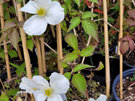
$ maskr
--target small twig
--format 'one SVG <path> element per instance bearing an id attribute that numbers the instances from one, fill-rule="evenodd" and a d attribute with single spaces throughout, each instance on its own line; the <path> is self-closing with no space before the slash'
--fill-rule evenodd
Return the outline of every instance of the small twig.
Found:
<path id="1" fill-rule="evenodd" d="M 119 30 L 113 26 L 113 25 L 106 21 L 102 18 L 100 19 L 94 20 L 94 22 L 99 21 L 99 20 L 103 21 L 108 24 L 108 25 L 114 29 L 119 32 Z"/>
<path id="2" fill-rule="evenodd" d="M 13 1 L 14 9 L 15 7 L 16 17 L 18 14 L 17 15 L 17 10 L 16 1 L 15 0 L 11 0 Z"/>
<path id="3" fill-rule="evenodd" d="M 127 53 L 126 57 L 127 59 L 132 51 L 131 49 L 128 54 Z"/>
<path id="4" fill-rule="evenodd" d="M 89 35 L 87 44 L 85 45 L 88 46 L 91 40 L 91 36 Z M 81 63 L 83 64 L 85 59 L 85 58 L 84 56 Z"/>
<path id="5" fill-rule="evenodd" d="M 3 46 L 5 43 L 1 43 L 0 46 Z M 6 42 L 6 44 L 11 43 L 9 40 L 8 42 Z"/>
<path id="6" fill-rule="evenodd" d="M 74 92 L 72 92 L 79 101 L 82 101 L 82 99 Z"/>
<path id="7" fill-rule="evenodd" d="M 0 82 L 4 91 L 6 91 L 3 83 L 1 79 L 0 78 Z"/>
<path id="8" fill-rule="evenodd" d="M 25 21 L 27 18 L 27 13 L 24 13 L 25 17 Z M 23 5 L 27 4 L 24 2 L 27 0 L 23 0 Z"/>
<path id="9" fill-rule="evenodd" d="M 73 27 L 74 35 L 77 36 L 76 29 L 74 28 Z"/>
<path id="10" fill-rule="evenodd" d="M 131 84 L 130 83 L 129 87 L 135 86 L 135 82 Z"/>
<path id="11" fill-rule="evenodd" d="M 54 30 L 54 26 L 51 25 L 50 27 L 52 32 L 53 37 L 55 38 L 55 34 L 56 35 Z"/>
<path id="12" fill-rule="evenodd" d="M 58 53 L 45 42 L 44 43 L 45 45 L 56 54 Z"/>

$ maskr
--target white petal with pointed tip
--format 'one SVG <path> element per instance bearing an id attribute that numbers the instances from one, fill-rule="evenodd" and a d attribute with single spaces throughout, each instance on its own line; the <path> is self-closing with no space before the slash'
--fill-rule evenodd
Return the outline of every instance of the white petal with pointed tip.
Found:
<path id="1" fill-rule="evenodd" d="M 28 19 L 24 24 L 23 28 L 26 34 L 27 33 L 29 35 L 40 35 L 44 33 L 46 29 L 47 25 L 47 23 L 44 17 L 36 15 L 34 15 Z"/>
<path id="2" fill-rule="evenodd" d="M 44 100 L 48 97 L 47 96 L 46 97 L 44 93 L 34 93 L 35 100 L 38 101 L 46 101 Z"/>
<path id="3" fill-rule="evenodd" d="M 20 11 L 21 11 L 33 14 L 37 14 L 37 11 L 38 7 L 36 3 L 30 0 L 25 6 L 20 9 Z"/>
<path id="4" fill-rule="evenodd" d="M 36 82 L 44 88 L 46 88 L 46 89 L 50 88 L 49 85 L 48 81 L 41 76 L 33 76 L 32 80 L 33 78 L 33 82 L 34 80 Z"/>
<path id="5" fill-rule="evenodd" d="M 91 98 L 90 97 L 89 101 L 97 101 L 95 99 Z"/>
<path id="6" fill-rule="evenodd" d="M 40 8 L 41 7 L 45 8 L 46 11 L 49 7 L 50 8 L 52 1 L 53 0 L 34 0 L 37 4 Z"/>
<path id="7" fill-rule="evenodd" d="M 49 78 L 50 78 L 50 85 L 54 92 L 55 93 L 64 94 L 68 91 L 69 87 L 70 86 L 69 81 L 64 75 L 54 72 L 54 74 L 53 72 Z"/>
<path id="8" fill-rule="evenodd" d="M 52 7 L 48 9 L 47 12 L 46 17 L 45 15 L 46 20 L 50 25 L 54 25 L 59 24 L 62 20 L 63 22 L 64 16 L 64 10 L 61 6 L 59 2 L 55 1 L 53 1 L 51 6 Z"/>
<path id="9" fill-rule="evenodd" d="M 26 90 L 26 92 L 31 93 L 33 93 L 35 91 L 32 89 L 37 87 L 37 84 L 30 79 L 29 79 L 25 77 L 24 76 L 21 80 L 23 81 L 21 82 L 19 88 Z"/>
<path id="10" fill-rule="evenodd" d="M 106 101 L 107 100 L 107 96 L 102 94 L 101 94 L 96 101 Z"/>
<path id="11" fill-rule="evenodd" d="M 63 101 L 63 100 L 61 96 L 62 95 L 57 94 L 53 94 L 47 98 L 47 101 Z"/>

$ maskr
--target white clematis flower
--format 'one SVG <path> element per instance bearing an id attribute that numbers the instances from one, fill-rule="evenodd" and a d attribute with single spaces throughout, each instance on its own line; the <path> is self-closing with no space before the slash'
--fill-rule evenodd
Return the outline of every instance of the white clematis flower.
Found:
<path id="1" fill-rule="evenodd" d="M 43 34 L 46 30 L 48 22 L 51 25 L 55 25 L 61 22 L 64 18 L 64 10 L 61 6 L 59 2 L 50 0 L 33 0 L 35 1 L 30 0 L 26 5 L 19 10 L 25 12 L 32 14 L 35 14 L 27 20 L 24 24 L 23 28 L 27 34 L 32 35 L 39 35 Z"/>
<path id="2" fill-rule="evenodd" d="M 26 92 L 34 94 L 35 100 L 38 101 L 45 101 L 47 98 L 47 101 L 63 101 L 62 96 L 60 95 L 67 93 L 67 92 L 69 88 L 69 81 L 66 77 L 61 74 L 54 72 L 54 74 L 53 72 L 49 78 L 50 78 L 50 83 L 49 85 L 48 81 L 41 76 L 33 76 L 33 78 L 31 79 L 29 79 L 25 77 L 22 78 L 22 82 L 20 83 L 20 87 L 21 89 L 25 89 L 26 91 Z"/>
<path id="3" fill-rule="evenodd" d="M 106 101 L 107 100 L 107 96 L 102 94 L 97 98 L 99 99 L 94 100 L 96 99 L 90 98 L 89 101 Z"/>

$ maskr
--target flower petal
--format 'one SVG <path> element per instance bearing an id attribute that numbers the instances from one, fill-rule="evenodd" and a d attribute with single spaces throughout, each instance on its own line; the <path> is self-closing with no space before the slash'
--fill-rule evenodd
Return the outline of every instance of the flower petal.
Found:
<path id="1" fill-rule="evenodd" d="M 43 89 L 47 89 L 50 88 L 49 85 L 48 81 L 41 76 L 33 76 L 33 78 L 32 79 L 43 87 Z"/>
<path id="2" fill-rule="evenodd" d="M 54 92 L 55 93 L 64 94 L 68 91 L 70 83 L 69 85 L 69 80 L 63 75 L 55 72 L 51 74 L 50 79 L 50 85 Z"/>
<path id="3" fill-rule="evenodd" d="M 47 13 L 45 17 L 47 22 L 51 25 L 55 25 L 60 23 L 64 18 L 64 10 L 61 6 L 59 2 L 55 1 L 53 1 L 51 7 L 46 11 Z"/>
<path id="4" fill-rule="evenodd" d="M 35 101 L 46 101 L 44 100 L 48 97 L 47 96 L 46 97 L 44 93 L 34 93 Z"/>
<path id="5" fill-rule="evenodd" d="M 95 99 L 91 98 L 90 97 L 89 101 L 97 101 Z"/>
<path id="6" fill-rule="evenodd" d="M 23 81 L 21 82 L 19 87 L 22 89 L 26 90 L 26 92 L 31 93 L 32 93 L 37 90 L 38 90 L 37 87 L 38 85 L 33 81 L 32 80 L 25 77 L 24 76 L 21 80 Z"/>
<path id="7" fill-rule="evenodd" d="M 38 8 L 36 3 L 30 0 L 26 5 L 23 5 L 25 6 L 21 8 L 20 11 L 27 12 L 27 13 L 36 14 L 37 12 L 37 10 Z"/>
<path id="8" fill-rule="evenodd" d="M 52 5 L 52 0 L 33 0 L 37 3 L 38 7 L 42 7 L 45 8 L 46 11 L 49 7 L 50 9 L 51 3 Z"/>
<path id="9" fill-rule="evenodd" d="M 47 23 L 44 17 L 36 15 L 34 15 L 31 17 L 25 22 L 23 27 L 25 31 L 28 35 L 40 35 L 44 33 L 46 31 Z"/>
<path id="10" fill-rule="evenodd" d="M 47 98 L 47 101 L 63 101 L 63 100 L 61 96 L 62 95 L 57 94 L 53 94 Z"/>
<path id="11" fill-rule="evenodd" d="M 96 101 L 106 101 L 107 100 L 107 96 L 102 94 L 101 94 Z"/>

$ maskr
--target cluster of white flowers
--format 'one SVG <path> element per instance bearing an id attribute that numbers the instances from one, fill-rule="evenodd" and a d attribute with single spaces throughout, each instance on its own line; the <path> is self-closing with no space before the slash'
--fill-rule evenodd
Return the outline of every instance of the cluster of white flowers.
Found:
<path id="1" fill-rule="evenodd" d="M 59 2 L 50 0 L 33 0 L 35 1 L 30 0 L 26 5 L 19 10 L 27 13 L 34 14 L 34 15 L 27 20 L 24 24 L 23 28 L 26 34 L 27 33 L 29 35 L 39 35 L 43 34 L 46 30 L 47 26 L 47 24 L 54 25 L 59 24 L 64 18 L 64 10 L 61 6 Z"/>
<path id="2" fill-rule="evenodd" d="M 67 93 L 68 90 L 70 85 L 69 81 L 64 75 L 54 72 L 54 74 L 53 72 L 49 78 L 50 78 L 50 83 L 49 85 L 48 81 L 41 76 L 33 76 L 33 78 L 31 79 L 29 79 L 25 77 L 22 78 L 22 82 L 20 84 L 20 88 L 26 90 L 26 92 L 34 95 L 36 101 L 45 101 L 47 98 L 47 101 L 63 101 L 63 99 L 61 95 Z"/>

